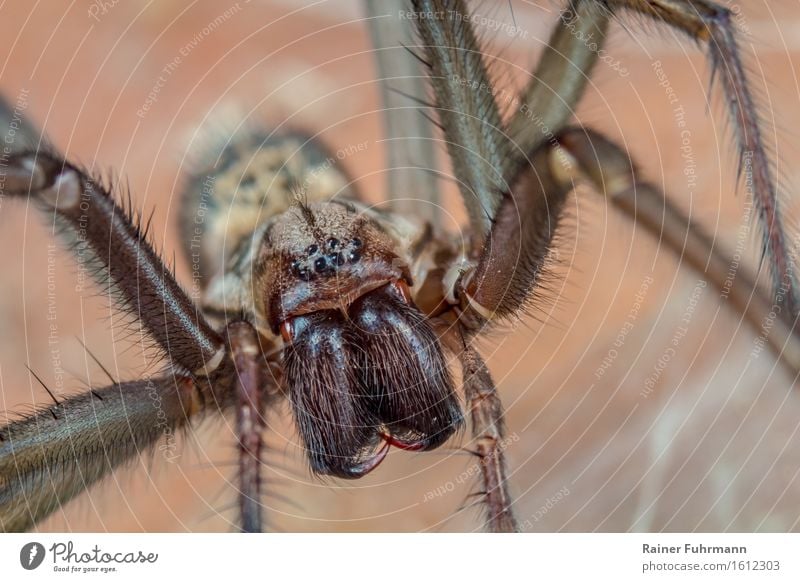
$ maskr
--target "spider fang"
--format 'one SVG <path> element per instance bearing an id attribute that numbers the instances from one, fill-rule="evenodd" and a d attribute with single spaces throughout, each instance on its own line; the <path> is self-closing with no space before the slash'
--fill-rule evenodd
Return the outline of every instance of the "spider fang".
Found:
<path id="1" fill-rule="evenodd" d="M 406 451 L 419 451 L 424 450 L 428 445 L 428 440 L 414 441 L 409 441 L 397 438 L 383 431 L 380 436 L 387 444 Z"/>
<path id="2" fill-rule="evenodd" d="M 293 333 L 292 320 L 287 318 L 280 326 L 280 333 L 282 338 L 284 342 L 288 344 L 292 342 L 293 338 Z"/>
<path id="3" fill-rule="evenodd" d="M 403 301 L 407 304 L 412 304 L 412 298 L 409 287 L 406 281 L 401 279 L 397 279 L 391 283 L 391 287 L 399 294 Z"/>
<path id="4" fill-rule="evenodd" d="M 390 443 L 386 442 L 376 453 L 375 455 L 355 465 L 348 467 L 342 472 L 337 474 L 338 477 L 349 479 L 358 479 L 366 475 L 376 468 L 385 458 L 389 451 Z"/>

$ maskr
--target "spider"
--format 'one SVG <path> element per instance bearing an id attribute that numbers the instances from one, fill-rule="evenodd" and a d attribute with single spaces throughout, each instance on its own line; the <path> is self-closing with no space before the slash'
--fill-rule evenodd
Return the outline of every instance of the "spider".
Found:
<path id="1" fill-rule="evenodd" d="M 211 149 L 205 165 L 188 177 L 181 210 L 185 258 L 196 261 L 204 290 L 200 303 L 194 304 L 147 240 L 147 232 L 115 198 L 110 185 L 63 158 L 52 148 L 17 148 L 2 160 L 4 196 L 30 199 L 57 221 L 60 231 L 100 283 L 110 285 L 121 306 L 141 324 L 170 365 L 163 375 L 94 389 L 56 403 L 0 428 L 0 522 L 4 531 L 25 530 L 141 451 L 155 446 L 166 436 L 218 413 L 234 413 L 239 439 L 239 513 L 242 532 L 263 529 L 261 471 L 265 412 L 287 399 L 312 471 L 320 475 L 353 480 L 375 470 L 391 448 L 412 451 L 436 450 L 469 421 L 482 483 L 479 493 L 489 531 L 520 530 L 506 476 L 503 411 L 494 382 L 474 343 L 495 324 L 515 318 L 537 302 L 537 293 L 547 276 L 548 257 L 569 196 L 578 182 L 587 183 L 674 248 L 723 289 L 730 261 L 699 228 L 643 180 L 626 152 L 599 133 L 570 125 L 574 105 L 580 100 L 615 11 L 631 11 L 673 26 L 706 44 L 748 167 L 772 280 L 771 296 L 740 272 L 728 290 L 732 303 L 758 326 L 776 301 L 782 308 L 768 339 L 777 352 L 792 340 L 797 300 L 791 260 L 756 113 L 735 43 L 730 11 L 706 0 L 573 0 L 564 10 L 529 85 L 521 91 L 514 115 L 503 117 L 465 2 L 419 1 L 400 6 L 417 37 L 408 52 L 429 75 L 433 102 L 421 101 L 443 134 L 469 220 L 468 237 L 455 237 L 407 208 L 387 210 L 366 204 L 328 150 L 306 135 L 254 129 Z M 461 368 L 463 403 L 447 360 L 457 358 Z M 782 354 L 794 368 L 800 365 L 793 354 Z"/>

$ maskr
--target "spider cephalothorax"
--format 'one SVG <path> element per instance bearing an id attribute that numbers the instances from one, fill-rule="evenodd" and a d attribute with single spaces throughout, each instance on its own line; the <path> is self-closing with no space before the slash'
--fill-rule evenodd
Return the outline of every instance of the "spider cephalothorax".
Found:
<path id="1" fill-rule="evenodd" d="M 324 309 L 345 309 L 359 297 L 379 287 L 394 282 L 413 284 L 408 264 L 399 255 L 396 241 L 372 218 L 351 203 L 341 202 L 320 202 L 308 205 L 300 203 L 269 221 L 264 231 L 253 267 L 259 313 L 274 332 L 297 316 Z"/>
<path id="2" fill-rule="evenodd" d="M 461 424 L 462 416 L 443 351 L 429 323 L 413 301 L 409 288 L 414 282 L 401 245 L 379 221 L 388 219 L 353 202 L 298 203 L 287 211 L 269 220 L 263 229 L 252 269 L 257 316 L 285 341 L 284 376 L 296 419 L 314 471 L 356 478 L 374 467 L 385 455 L 389 444 L 423 451 L 441 445 Z M 373 451 L 382 438 L 386 444 L 379 452 Z"/>
<path id="3" fill-rule="evenodd" d="M 207 158 L 223 161 L 198 168 L 184 197 L 189 217 L 193 208 L 200 208 L 202 195 L 212 200 L 232 199 L 229 189 L 257 171 L 265 172 L 260 160 L 269 160 L 272 175 L 279 176 L 299 158 L 308 162 L 292 170 L 290 180 L 271 180 L 266 188 L 234 204 L 234 225 L 246 223 L 239 215 L 262 217 L 247 230 L 225 228 L 231 219 L 227 211 L 206 215 L 206 243 L 211 248 L 231 247 L 230 257 L 222 257 L 225 265 L 210 281 L 203 300 L 210 312 L 247 312 L 261 332 L 282 345 L 282 379 L 313 471 L 353 479 L 375 468 L 392 446 L 425 451 L 442 444 L 464 421 L 441 343 L 426 316 L 414 302 L 415 280 L 425 281 L 427 273 L 412 250 L 426 232 L 418 223 L 364 204 L 338 167 L 330 163 L 317 166 L 309 161 L 331 159 L 322 146 L 301 136 L 255 131 L 238 137 Z M 252 164 L 229 164 L 232 151 Z M 200 182 L 209 185 L 204 192 L 192 187 Z"/>

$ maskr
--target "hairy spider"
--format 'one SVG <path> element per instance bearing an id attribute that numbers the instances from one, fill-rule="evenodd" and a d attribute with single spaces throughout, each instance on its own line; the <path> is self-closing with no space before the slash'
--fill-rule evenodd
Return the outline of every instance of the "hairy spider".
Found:
<path id="1" fill-rule="evenodd" d="M 798 302 L 789 249 L 780 222 L 774 183 L 733 33 L 730 10 L 704 0 L 573 0 L 562 14 L 529 85 L 522 92 L 513 114 L 504 118 L 491 90 L 492 83 L 464 1 L 421 1 L 392 5 L 409 11 L 404 23 L 418 35 L 409 52 L 428 72 L 434 102 L 421 104 L 435 111 L 469 219 L 468 237 L 449 235 L 406 204 L 387 210 L 367 205 L 325 148 L 304 134 L 254 129 L 214 145 L 188 179 L 182 198 L 181 223 L 187 260 L 196 258 L 203 287 L 202 301 L 195 305 L 147 241 L 147 231 L 112 197 L 111 187 L 31 137 L 2 161 L 4 195 L 29 198 L 55 218 L 62 235 L 83 258 L 98 282 L 109 284 L 123 309 L 136 317 L 169 362 L 168 372 L 157 377 L 115 384 L 65 399 L 0 429 L 0 527 L 7 532 L 26 529 L 142 450 L 153 447 L 168 433 L 190 426 L 210 414 L 235 412 L 239 443 L 239 505 L 242 531 L 261 531 L 264 413 L 287 398 L 314 474 L 355 479 L 375 469 L 391 447 L 419 452 L 438 448 L 469 419 L 482 482 L 479 493 L 491 532 L 518 530 L 505 468 L 503 412 L 495 385 L 473 342 L 495 323 L 514 318 L 535 302 L 566 201 L 578 181 L 587 183 L 678 251 L 713 283 L 725 288 L 729 262 L 691 221 L 667 201 L 658 189 L 644 182 L 626 152 L 596 132 L 570 125 L 575 104 L 580 100 L 615 11 L 625 9 L 673 26 L 706 44 L 748 169 L 772 280 L 772 298 L 741 272 L 728 291 L 733 304 L 758 326 L 776 301 L 783 307 L 768 340 L 794 370 L 800 367 L 792 330 Z M 448 356 L 461 362 L 463 405 L 448 364 Z M 392 194 L 428 195 L 423 186 L 394 183 Z M 373 32 L 379 46 L 388 34 L 377 25 Z M 381 10 L 381 3 L 367 3 L 369 11 Z M 550 131 L 532 122 L 531 111 Z"/>

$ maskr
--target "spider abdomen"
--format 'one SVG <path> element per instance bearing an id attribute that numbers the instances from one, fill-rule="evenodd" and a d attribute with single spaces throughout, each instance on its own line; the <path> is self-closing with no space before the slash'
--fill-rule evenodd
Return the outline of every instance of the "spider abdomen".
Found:
<path id="1" fill-rule="evenodd" d="M 185 250 L 194 270 L 206 283 L 262 223 L 288 210 L 299 196 L 308 201 L 327 200 L 337 195 L 354 196 L 348 185 L 350 181 L 336 163 L 336 157 L 318 142 L 300 133 L 281 133 L 252 129 L 235 136 L 220 136 L 208 150 L 197 170 L 190 173 L 182 198 L 181 225 Z"/>

